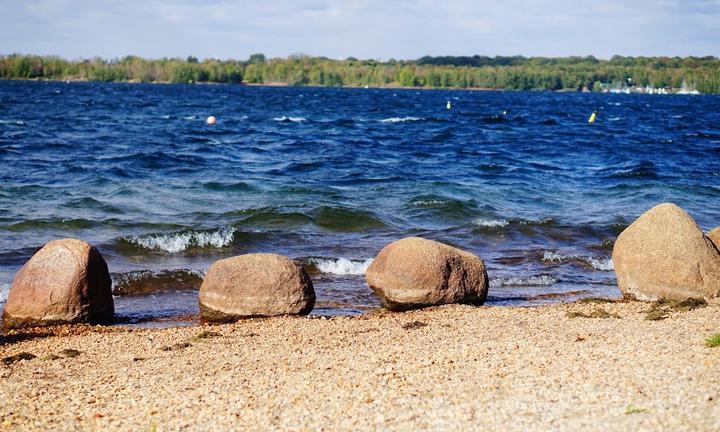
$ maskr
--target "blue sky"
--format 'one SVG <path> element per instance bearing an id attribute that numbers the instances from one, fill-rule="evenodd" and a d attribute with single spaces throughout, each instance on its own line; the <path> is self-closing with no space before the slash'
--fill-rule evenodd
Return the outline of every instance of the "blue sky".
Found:
<path id="1" fill-rule="evenodd" d="M 100 56 L 110 58 L 131 54 L 155 58 L 193 55 L 200 58 L 243 59 L 256 52 L 263 52 L 269 57 L 283 57 L 297 53 L 340 58 L 412 59 L 425 55 L 511 55 L 544 56 L 591 55 L 606 59 L 614 55 L 720 55 L 720 0 L 598 0 L 594 1 L 490 0 L 465 1 L 299 0 L 252 1 L 170 0 L 0 0 L 0 53 L 28 53 L 61 56 L 72 59 Z"/>

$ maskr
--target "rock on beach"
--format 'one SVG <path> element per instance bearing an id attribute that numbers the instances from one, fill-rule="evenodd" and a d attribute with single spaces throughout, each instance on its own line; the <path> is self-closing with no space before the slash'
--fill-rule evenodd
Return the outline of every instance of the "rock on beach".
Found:
<path id="1" fill-rule="evenodd" d="M 110 323 L 114 317 L 114 305 L 111 289 L 111 280 L 106 263 L 101 253 L 94 247 L 83 241 L 75 239 L 63 239 L 49 242 L 34 255 L 18 272 L 10 289 L 2 318 L 5 329 L 84 322 L 95 323 Z"/>
<path id="2" fill-rule="evenodd" d="M 662 298 L 673 300 L 682 300 L 692 297 L 710 298 L 720 296 L 720 252 L 704 234 L 689 214 L 675 204 L 663 203 L 647 211 L 621 233 L 614 245 L 612 256 L 619 286 L 624 296 L 645 301 L 653 301 Z"/>
<path id="3" fill-rule="evenodd" d="M 315 296 L 312 282 L 302 266 L 287 257 L 275 254 L 258 253 L 237 256 L 217 261 L 210 267 L 201 285 L 199 299 L 201 318 L 207 321 L 222 322 L 234 321 L 242 318 L 308 314 L 314 306 Z"/>
<path id="4" fill-rule="evenodd" d="M 484 262 L 478 257 L 468 252 L 435 241 L 414 237 L 410 237 L 390 243 L 382 249 L 366 272 L 366 279 L 369 286 L 379 297 L 383 305 L 388 309 L 399 311 L 434 305 L 457 303 L 466 303 L 480 305 L 486 300 L 488 288 L 488 278 Z"/>

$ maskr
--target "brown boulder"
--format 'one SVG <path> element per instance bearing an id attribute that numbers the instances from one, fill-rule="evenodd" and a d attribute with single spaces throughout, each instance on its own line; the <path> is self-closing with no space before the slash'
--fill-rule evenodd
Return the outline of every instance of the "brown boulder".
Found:
<path id="1" fill-rule="evenodd" d="M 201 285 L 199 299 L 201 317 L 206 321 L 227 322 L 243 318 L 285 315 L 297 315 L 308 314 L 314 306 L 315 296 L 312 282 L 302 266 L 284 256 L 273 254 L 247 254 L 217 261 L 210 267 Z"/>
<path id="2" fill-rule="evenodd" d="M 708 233 L 707 238 L 714 244 L 716 248 L 720 251 L 720 227 L 716 227 Z"/>
<path id="3" fill-rule="evenodd" d="M 3 314 L 3 324 L 6 329 L 13 328 L 84 322 L 95 323 L 110 323 L 114 316 L 114 304 L 111 289 L 111 281 L 106 262 L 99 251 L 84 241 L 73 239 L 63 239 L 49 242 L 35 254 L 18 272 L 10 289 Z"/>
<path id="4" fill-rule="evenodd" d="M 642 215 L 619 235 L 613 249 L 612 257 L 619 287 L 625 297 L 646 301 L 652 301 L 662 298 L 673 300 L 682 300 L 692 297 L 717 297 L 720 293 L 720 254 L 689 215 L 682 209 L 674 204 L 664 203 L 653 208 Z"/>
<path id="5" fill-rule="evenodd" d="M 484 262 L 478 257 L 470 253 L 435 241 L 414 237 L 410 237 L 390 243 L 382 249 L 367 270 L 366 275 L 367 283 L 378 296 L 385 307 L 391 310 L 400 311 L 432 305 L 455 303 L 466 303 L 481 305 L 487 297 L 488 279 Z"/>

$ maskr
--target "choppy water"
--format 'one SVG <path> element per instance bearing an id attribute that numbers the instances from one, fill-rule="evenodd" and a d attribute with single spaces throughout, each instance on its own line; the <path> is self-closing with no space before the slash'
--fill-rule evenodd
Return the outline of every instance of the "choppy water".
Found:
<path id="1" fill-rule="evenodd" d="M 279 252 L 301 260 L 311 272 L 318 297 L 315 314 L 354 314 L 378 305 L 377 300 L 364 283 L 364 270 L 383 244 L 408 235 L 429 237 L 472 251 L 485 259 L 492 282 L 488 305 L 531 304 L 588 296 L 618 296 L 610 255 L 614 239 L 636 216 L 661 201 L 672 201 L 686 208 L 706 230 L 720 223 L 720 97 L 296 88 L 75 83 L 0 82 L 0 301 L 4 300 L 15 272 L 42 245 L 53 238 L 74 237 L 85 239 L 101 248 L 113 274 L 117 313 L 126 321 L 197 313 L 196 291 L 209 264 L 222 257 L 251 252 Z M 594 109 L 600 109 L 597 123 L 589 126 L 586 119 Z M 208 127 L 204 120 L 212 113 L 219 123 Z"/>

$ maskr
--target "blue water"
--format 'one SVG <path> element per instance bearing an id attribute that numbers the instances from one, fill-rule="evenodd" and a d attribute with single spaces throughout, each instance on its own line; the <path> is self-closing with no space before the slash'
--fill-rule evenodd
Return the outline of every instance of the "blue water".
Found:
<path id="1" fill-rule="evenodd" d="M 720 96 L 611 95 L 550 93 L 247 87 L 236 86 L 162 85 L 0 81 L 0 301 L 4 300 L 15 272 L 42 245 L 53 238 L 78 237 L 97 245 L 108 261 L 115 282 L 117 314 L 127 321 L 195 314 L 198 284 L 209 264 L 220 258 L 248 252 L 277 252 L 301 260 L 312 274 L 318 298 L 315 314 L 352 314 L 379 305 L 364 281 L 363 271 L 384 244 L 410 234 L 431 238 L 475 252 L 486 261 L 491 282 L 488 305 L 526 305 L 592 296 L 619 296 L 610 257 L 614 239 L 635 217 L 659 202 L 672 201 L 687 209 L 704 230 L 720 224 Z M 593 109 L 599 110 L 598 121 L 591 125 L 586 121 Z M 219 118 L 215 126 L 204 124 L 208 114 Z"/>

